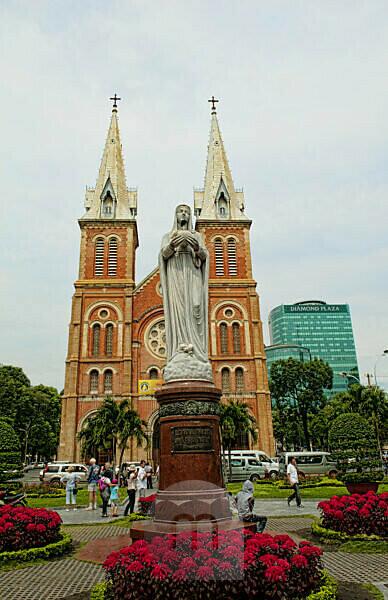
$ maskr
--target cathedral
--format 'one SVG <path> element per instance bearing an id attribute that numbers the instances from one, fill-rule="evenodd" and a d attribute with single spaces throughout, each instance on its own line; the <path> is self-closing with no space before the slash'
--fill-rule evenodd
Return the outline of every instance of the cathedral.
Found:
<path id="1" fill-rule="evenodd" d="M 148 460 L 158 464 L 159 436 L 158 404 L 155 399 L 155 391 L 163 382 L 163 371 L 166 360 L 165 327 L 159 269 L 155 269 L 140 282 L 136 282 L 136 254 L 139 244 L 137 225 L 137 189 L 127 187 L 115 96 L 108 133 L 95 188 L 86 188 L 85 213 L 79 220 L 81 234 L 78 278 L 75 282 L 69 331 L 58 460 L 81 460 L 81 451 L 77 436 L 86 422 L 97 410 L 107 395 L 119 400 L 128 398 L 132 406 L 146 422 L 150 443 L 148 448 L 138 448 L 134 443 L 129 446 L 124 457 L 125 461 Z M 271 456 L 275 452 L 271 408 L 258 295 L 253 277 L 249 234 L 252 222 L 245 213 L 244 192 L 235 188 L 221 134 L 213 97 L 204 187 L 194 191 L 195 228 L 203 237 L 210 256 L 209 289 L 209 353 L 215 385 L 221 389 L 223 401 L 239 400 L 248 404 L 257 424 L 257 442 L 242 434 L 235 447 L 261 449 Z M 100 462 L 113 457 L 100 451 L 97 457 Z"/>

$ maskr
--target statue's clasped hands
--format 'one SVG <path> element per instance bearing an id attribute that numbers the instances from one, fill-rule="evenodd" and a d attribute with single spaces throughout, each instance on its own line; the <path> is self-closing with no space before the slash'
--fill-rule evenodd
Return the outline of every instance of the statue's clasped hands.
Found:
<path id="1" fill-rule="evenodd" d="M 195 236 L 191 232 L 187 231 L 180 231 L 173 234 L 171 239 L 170 244 L 176 250 L 179 246 L 186 247 L 189 245 L 196 251 L 198 250 L 199 246 L 198 242 Z"/>

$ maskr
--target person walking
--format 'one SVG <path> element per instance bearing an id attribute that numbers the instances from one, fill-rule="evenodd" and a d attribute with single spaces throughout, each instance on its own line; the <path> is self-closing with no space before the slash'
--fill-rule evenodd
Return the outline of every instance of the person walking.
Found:
<path id="1" fill-rule="evenodd" d="M 245 522 L 256 523 L 256 529 L 258 533 L 262 533 L 264 531 L 267 521 L 267 517 L 257 515 L 253 512 L 254 504 L 254 485 L 250 480 L 246 480 L 243 485 L 242 490 L 236 495 L 236 501 L 239 520 Z"/>
<path id="2" fill-rule="evenodd" d="M 107 511 L 108 505 L 110 499 L 111 491 L 111 485 L 113 478 L 113 472 L 110 463 L 106 462 L 102 473 L 98 483 L 102 502 L 102 517 L 108 517 Z"/>
<path id="3" fill-rule="evenodd" d="M 287 467 L 287 476 L 290 487 L 293 489 L 293 493 L 289 496 L 287 500 L 288 506 L 290 506 L 290 503 L 295 499 L 298 508 L 302 508 L 301 499 L 299 488 L 299 482 L 297 466 L 297 462 L 295 457 L 290 457 L 288 466 Z"/>
<path id="4" fill-rule="evenodd" d="M 73 510 L 77 510 L 76 503 L 76 498 L 78 489 L 77 486 L 77 481 L 81 478 L 79 474 L 73 471 L 75 467 L 69 466 L 66 472 L 61 479 L 61 483 L 66 483 L 66 511 L 70 511 L 70 506 L 73 505 Z"/>
<path id="5" fill-rule="evenodd" d="M 144 469 L 146 473 L 146 477 L 147 489 L 152 489 L 153 484 L 152 479 L 152 466 L 147 462 L 145 465 Z"/>
<path id="6" fill-rule="evenodd" d="M 100 472 L 100 467 L 96 462 L 96 458 L 91 458 L 89 462 L 89 466 L 87 479 L 89 496 L 89 505 L 85 510 L 97 510 L 97 488 Z"/>
<path id="7" fill-rule="evenodd" d="M 118 481 L 117 479 L 113 479 L 111 485 L 110 490 L 111 512 L 111 517 L 117 517 L 118 515 L 119 488 Z"/>
<path id="8" fill-rule="evenodd" d="M 145 462 L 143 459 L 140 463 L 140 468 L 139 466 L 137 477 L 137 481 L 139 492 L 139 498 L 145 496 L 145 491 L 147 488 L 147 477 L 145 469 Z"/>
<path id="9" fill-rule="evenodd" d="M 129 467 L 127 481 L 127 487 L 128 501 L 124 512 L 124 516 L 127 516 L 129 511 L 130 514 L 134 513 L 135 502 L 136 498 L 137 480 L 137 471 L 135 465 L 131 464 Z"/>

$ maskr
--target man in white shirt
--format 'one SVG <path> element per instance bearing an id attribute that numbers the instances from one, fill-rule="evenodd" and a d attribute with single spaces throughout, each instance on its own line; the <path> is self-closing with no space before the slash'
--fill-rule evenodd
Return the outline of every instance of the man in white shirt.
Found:
<path id="1" fill-rule="evenodd" d="M 289 497 L 287 501 L 289 507 L 292 500 L 296 499 L 296 503 L 298 508 L 302 507 L 300 493 L 299 488 L 299 484 L 298 473 L 296 465 L 296 461 L 295 457 L 290 457 L 288 466 L 287 467 L 287 476 L 289 483 L 291 487 L 294 491 Z"/>
<path id="2" fill-rule="evenodd" d="M 147 476 L 145 468 L 145 462 L 143 459 L 140 463 L 140 466 L 138 470 L 137 481 L 139 492 L 139 497 L 144 497 L 145 495 L 145 491 L 147 487 Z"/>

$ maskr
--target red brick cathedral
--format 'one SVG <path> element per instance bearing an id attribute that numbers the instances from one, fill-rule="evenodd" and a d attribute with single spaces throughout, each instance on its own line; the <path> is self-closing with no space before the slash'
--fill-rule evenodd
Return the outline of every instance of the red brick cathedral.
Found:
<path id="1" fill-rule="evenodd" d="M 157 268 L 138 284 L 135 277 L 136 251 L 139 245 L 137 226 L 137 190 L 127 187 L 118 122 L 117 108 L 114 104 L 96 187 L 86 191 L 85 214 L 78 220 L 81 231 L 79 273 L 73 297 L 63 400 L 59 460 L 80 460 L 80 448 L 77 435 L 88 418 L 95 413 L 106 395 L 118 399 L 130 398 L 133 407 L 148 424 L 148 432 L 152 442 L 147 450 L 134 446 L 127 449 L 125 460 L 138 460 L 142 457 L 157 462 L 159 442 L 158 406 L 154 396 L 155 387 L 162 382 L 166 354 L 162 292 Z M 249 231 L 252 224 L 245 212 L 243 191 L 235 189 L 215 111 L 213 107 L 204 188 L 194 192 L 194 211 L 197 229 L 203 236 L 210 255 L 209 294 L 209 350 L 216 386 L 223 390 L 223 400 L 238 399 L 248 403 L 258 425 L 258 440 L 254 445 L 251 439 L 241 437 L 237 447 L 255 447 L 273 455 L 274 449 L 271 409 L 258 296 L 252 270 Z"/>

